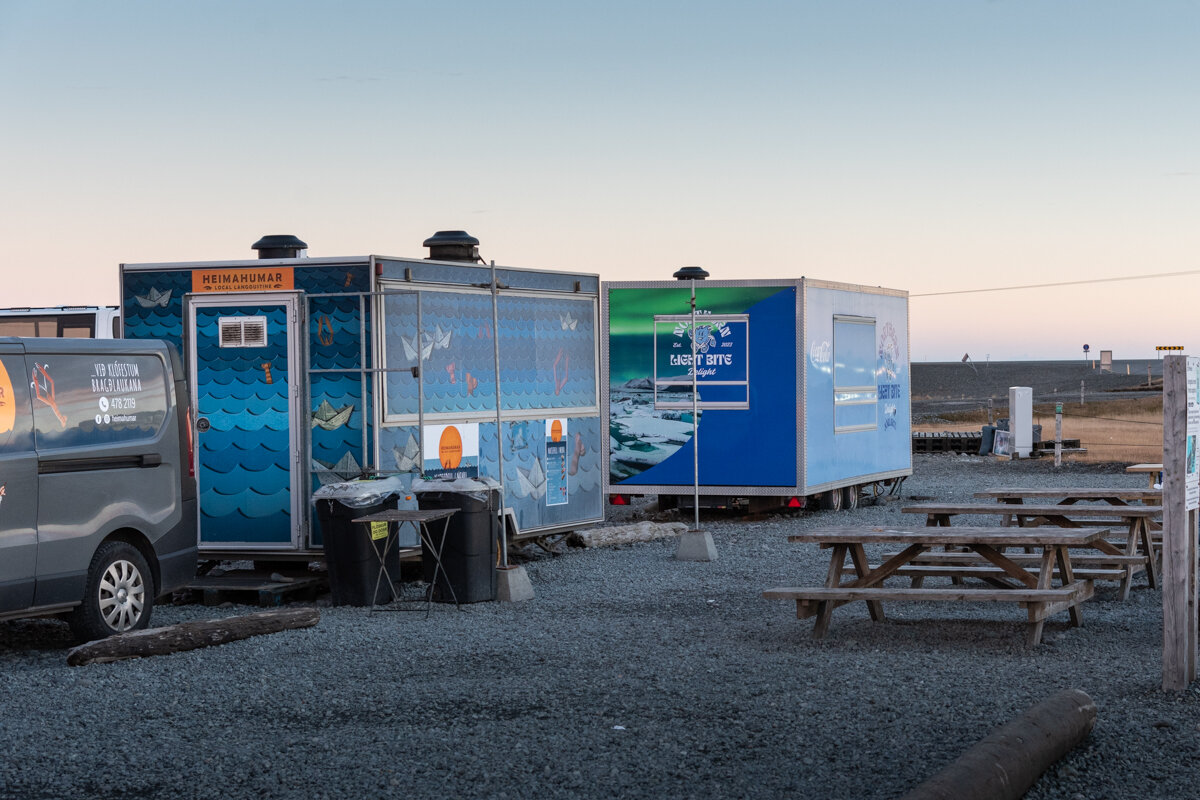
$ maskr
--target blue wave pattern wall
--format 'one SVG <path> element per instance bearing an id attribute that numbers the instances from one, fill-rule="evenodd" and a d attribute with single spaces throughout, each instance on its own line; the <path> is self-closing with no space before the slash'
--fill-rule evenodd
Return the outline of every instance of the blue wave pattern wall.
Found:
<path id="1" fill-rule="evenodd" d="M 514 510 L 521 531 L 534 530 L 601 518 L 603 513 L 600 435 L 602 429 L 600 417 L 567 417 L 568 445 L 568 502 L 563 505 L 547 506 L 546 501 L 545 419 L 507 422 L 503 424 L 503 443 L 505 504 Z M 411 487 L 414 446 L 419 443 L 419 429 L 415 426 L 390 426 L 381 429 L 382 471 L 398 471 L 405 479 L 406 488 Z M 480 424 L 480 474 L 494 478 L 498 476 L 499 453 L 497 447 L 495 422 Z M 416 507 L 416 501 L 402 502 L 400 507 Z"/>
<path id="2" fill-rule="evenodd" d="M 125 272 L 122 293 L 123 339 L 161 339 L 173 343 L 183 357 L 182 344 L 183 322 L 183 297 L 191 288 L 191 270 L 153 272 Z"/>
<path id="3" fill-rule="evenodd" d="M 286 335 L 287 313 L 282 305 L 197 307 L 197 415 L 209 420 L 210 429 L 197 435 L 199 469 L 197 474 L 201 515 L 201 544 L 241 543 L 288 544 L 291 540 L 291 482 L 289 468 L 288 372 L 289 368 Z M 219 348 L 218 319 L 230 316 L 264 316 L 267 320 L 267 346 L 251 348 Z M 269 383 L 264 363 L 270 365 Z"/>
<path id="4" fill-rule="evenodd" d="M 547 505 L 546 452 L 545 420 L 525 420 L 504 423 L 504 443 L 506 504 L 514 509 L 521 531 L 573 523 L 582 520 L 599 519 L 602 515 L 601 484 L 600 417 L 564 417 L 567 421 L 568 503 L 560 505 Z M 493 443 L 491 453 L 492 469 L 496 458 Z"/>
<path id="5" fill-rule="evenodd" d="M 586 407 L 596 405 L 594 302 L 590 300 L 578 300 L 553 297 L 501 296 L 497 302 L 500 324 L 502 401 L 504 410 Z"/>
<path id="6" fill-rule="evenodd" d="M 360 303 L 362 295 L 342 293 L 370 291 L 369 268 L 365 265 L 297 269 L 295 276 L 295 287 L 308 293 L 308 339 L 310 418 L 302 423 L 309 431 L 311 466 L 309 473 L 310 491 L 315 491 L 322 483 L 355 477 L 361 469 L 372 467 L 369 450 L 364 450 L 364 430 L 369 447 L 372 432 L 370 383 L 363 383 L 363 334 L 369 363 L 370 343 L 371 297 Z M 311 519 L 311 543 L 319 546 L 323 539 L 318 517 L 314 514 Z"/>
<path id="7" fill-rule="evenodd" d="M 417 295 L 390 296 L 386 299 L 384 325 L 388 368 L 405 370 L 420 364 L 425 413 L 467 413 L 495 410 L 495 366 L 491 297 L 485 294 L 424 291 L 419 294 L 422 331 L 417 332 Z M 408 373 L 390 372 L 387 378 L 387 414 L 417 414 L 416 382 Z"/>

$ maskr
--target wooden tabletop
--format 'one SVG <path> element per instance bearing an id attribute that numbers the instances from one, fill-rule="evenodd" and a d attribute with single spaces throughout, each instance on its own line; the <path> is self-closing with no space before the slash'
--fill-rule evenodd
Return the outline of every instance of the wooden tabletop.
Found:
<path id="1" fill-rule="evenodd" d="M 794 543 L 847 544 L 900 543 L 939 546 L 949 544 L 962 545 L 1017 546 L 1087 546 L 1109 534 L 1107 528 L 1009 527 L 980 527 L 962 526 L 936 528 L 929 527 L 909 528 L 833 527 L 816 529 L 789 535 L 787 540 Z"/>
<path id="2" fill-rule="evenodd" d="M 1160 516 L 1163 510 L 1160 505 L 1088 505 L 1028 504 L 1018 505 L 995 503 L 922 503 L 901 508 L 902 513 L 936 515 L 971 514 L 998 514 L 1003 515 L 1087 518 L 1148 518 Z"/>
<path id="3" fill-rule="evenodd" d="M 1134 473 L 1161 472 L 1164 466 L 1160 463 L 1143 463 L 1128 466 L 1125 472 Z"/>
<path id="4" fill-rule="evenodd" d="M 1012 488 L 992 488 L 974 493 L 974 497 L 981 498 L 1009 499 L 1028 498 L 1034 499 L 1059 497 L 1072 499 L 1085 500 L 1114 498 L 1124 500 L 1161 500 L 1162 491 L 1143 488 L 1064 487 L 1054 488 L 1038 488 L 1014 487 Z"/>

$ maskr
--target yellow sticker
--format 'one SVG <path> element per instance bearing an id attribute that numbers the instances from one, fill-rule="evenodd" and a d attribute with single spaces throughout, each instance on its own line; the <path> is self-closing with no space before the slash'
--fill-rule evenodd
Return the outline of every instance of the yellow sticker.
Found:
<path id="1" fill-rule="evenodd" d="M 13 429 L 15 422 L 16 400 L 13 385 L 2 360 L 0 362 L 0 434 L 7 433 Z"/>
<path id="2" fill-rule="evenodd" d="M 370 522 L 371 539 L 374 541 L 376 540 L 385 539 L 388 535 L 388 523 L 384 521 Z"/>

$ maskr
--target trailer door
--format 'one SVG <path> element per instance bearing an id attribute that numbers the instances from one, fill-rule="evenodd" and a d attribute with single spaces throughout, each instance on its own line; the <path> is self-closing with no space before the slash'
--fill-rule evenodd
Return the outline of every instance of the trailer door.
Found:
<path id="1" fill-rule="evenodd" d="M 298 330 L 298 298 L 294 293 L 197 295 L 188 298 L 188 324 L 193 403 L 197 416 L 196 470 L 199 498 L 199 544 L 201 551 L 298 549 L 308 504 L 303 482 L 307 472 L 298 468 L 302 454 L 303 406 Z"/>

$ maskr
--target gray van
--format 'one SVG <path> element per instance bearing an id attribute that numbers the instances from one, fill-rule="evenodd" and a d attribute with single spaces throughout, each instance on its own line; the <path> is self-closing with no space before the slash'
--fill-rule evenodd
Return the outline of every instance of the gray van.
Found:
<path id="1" fill-rule="evenodd" d="M 175 348 L 161 341 L 0 338 L 0 619 L 54 615 L 64 616 L 77 636 L 86 641 L 147 626 L 155 598 L 183 587 L 194 576 L 197 563 L 197 514 L 191 428 L 184 371 Z"/>

